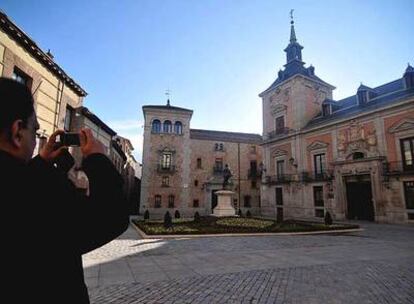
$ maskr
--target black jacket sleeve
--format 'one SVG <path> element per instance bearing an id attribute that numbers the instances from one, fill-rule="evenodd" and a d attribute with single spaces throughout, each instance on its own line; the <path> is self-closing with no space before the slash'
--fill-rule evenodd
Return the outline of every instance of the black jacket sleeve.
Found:
<path id="1" fill-rule="evenodd" d="M 75 246 L 77 251 L 83 254 L 95 249 L 109 242 L 118 236 L 126 230 L 129 224 L 128 209 L 127 203 L 122 191 L 123 181 L 121 177 L 109 159 L 104 154 L 93 154 L 84 159 L 82 166 L 84 171 L 88 177 L 90 192 L 89 196 L 80 193 L 69 179 L 66 174 L 44 161 L 39 157 L 35 157 L 30 164 L 32 173 L 36 178 L 38 183 L 41 181 L 47 188 L 47 194 L 44 195 L 46 202 L 49 198 L 49 203 L 50 209 L 57 208 L 54 212 L 49 210 L 52 216 L 56 216 L 63 213 L 66 215 L 59 218 L 70 220 L 70 242 Z M 65 221 L 64 227 L 69 224 Z M 55 202 L 58 197 L 59 202 Z"/>
<path id="2" fill-rule="evenodd" d="M 127 229 L 129 223 L 127 202 L 123 194 L 123 180 L 109 159 L 104 154 L 93 154 L 84 159 L 82 166 L 84 171 L 88 177 L 90 194 L 85 200 L 83 205 L 80 210 L 81 214 L 80 223 L 81 228 L 78 245 L 82 254 L 95 249 L 107 243 L 117 237 Z"/>

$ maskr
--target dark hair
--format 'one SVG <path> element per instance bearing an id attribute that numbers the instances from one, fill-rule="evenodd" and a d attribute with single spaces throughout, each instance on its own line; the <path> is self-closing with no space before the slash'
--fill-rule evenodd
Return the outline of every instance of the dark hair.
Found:
<path id="1" fill-rule="evenodd" d="M 6 78 L 0 77 L 0 102 L 1 106 L 0 115 L 0 132 L 8 131 L 13 123 L 15 121 L 21 119 L 26 126 L 29 117 L 34 113 L 34 101 L 31 92 L 28 87 L 14 80 Z"/>

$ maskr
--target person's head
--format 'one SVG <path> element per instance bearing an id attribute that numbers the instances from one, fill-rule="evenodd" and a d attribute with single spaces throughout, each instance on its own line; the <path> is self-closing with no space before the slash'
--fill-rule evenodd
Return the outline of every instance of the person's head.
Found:
<path id="1" fill-rule="evenodd" d="M 36 131 L 40 129 L 34 109 L 34 101 L 31 93 L 28 87 L 13 80 L 5 78 L 0 78 L 0 100 L 1 104 L 0 113 L 0 150 L 6 151 L 14 157 L 24 161 L 30 160 L 36 145 Z"/>

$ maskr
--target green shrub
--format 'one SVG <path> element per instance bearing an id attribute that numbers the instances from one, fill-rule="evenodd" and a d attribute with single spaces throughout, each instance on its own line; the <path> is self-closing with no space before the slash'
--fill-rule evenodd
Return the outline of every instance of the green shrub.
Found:
<path id="1" fill-rule="evenodd" d="M 147 209 L 144 213 L 144 219 L 147 220 L 150 218 L 150 215 L 148 210 Z"/>
<path id="2" fill-rule="evenodd" d="M 167 211 L 164 217 L 164 221 L 163 224 L 166 229 L 167 227 L 167 229 L 172 227 L 172 219 L 170 214 L 169 211 Z"/>
<path id="3" fill-rule="evenodd" d="M 250 218 L 252 216 L 250 211 L 249 209 L 246 213 L 246 217 Z"/>
<path id="4" fill-rule="evenodd" d="M 242 211 L 240 208 L 237 213 L 238 216 L 242 217 L 243 215 Z"/>
<path id="5" fill-rule="evenodd" d="M 196 211 L 194 215 L 194 222 L 200 222 L 200 216 L 198 211 Z"/>
<path id="6" fill-rule="evenodd" d="M 180 218 L 180 214 L 179 210 L 176 210 L 174 216 L 176 219 Z"/>
<path id="7" fill-rule="evenodd" d="M 329 211 L 328 210 L 325 214 L 324 221 L 325 221 L 325 225 L 330 226 L 328 225 L 332 225 L 333 221 L 331 215 Z"/>

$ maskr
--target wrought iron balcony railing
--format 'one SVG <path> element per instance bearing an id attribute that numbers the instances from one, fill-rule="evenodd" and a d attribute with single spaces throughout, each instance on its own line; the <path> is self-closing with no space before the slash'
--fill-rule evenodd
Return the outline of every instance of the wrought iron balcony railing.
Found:
<path id="1" fill-rule="evenodd" d="M 280 175 L 270 176 L 266 176 L 265 179 L 265 183 L 268 184 L 272 185 L 273 184 L 277 184 L 290 183 L 292 180 L 292 175 L 290 174 L 278 174 Z"/>
<path id="2" fill-rule="evenodd" d="M 329 170 L 324 170 L 326 171 L 318 172 L 311 172 L 305 171 L 300 173 L 300 181 L 304 182 L 323 181 L 328 181 L 333 179 L 334 178 L 333 171 Z"/>
<path id="3" fill-rule="evenodd" d="M 166 166 L 159 164 L 157 166 L 157 172 L 160 173 L 174 173 L 176 170 L 175 166 L 171 165 L 172 166 Z"/>
<path id="4" fill-rule="evenodd" d="M 248 172 L 248 179 L 258 179 L 262 177 L 262 172 L 259 170 L 255 170 L 249 169 Z"/>
<path id="5" fill-rule="evenodd" d="M 276 138 L 281 136 L 286 135 L 290 132 L 290 129 L 286 127 L 285 127 L 267 133 L 267 138 L 270 139 Z"/>
<path id="6" fill-rule="evenodd" d="M 388 176 L 397 175 L 414 175 L 414 160 L 412 161 L 402 161 L 384 162 L 383 165 L 383 174 Z"/>
<path id="7" fill-rule="evenodd" d="M 219 175 L 223 174 L 223 167 L 219 167 L 215 166 L 213 168 L 213 174 L 215 175 Z"/>

